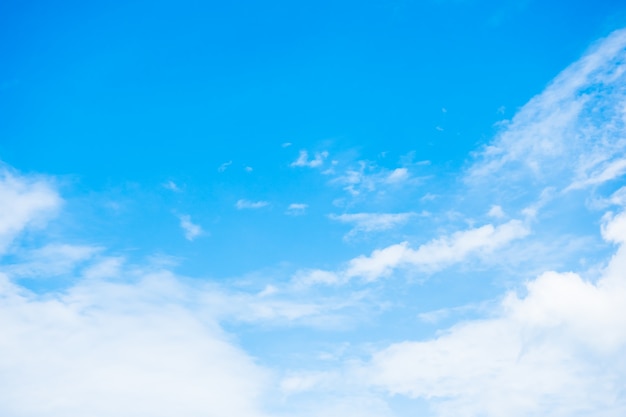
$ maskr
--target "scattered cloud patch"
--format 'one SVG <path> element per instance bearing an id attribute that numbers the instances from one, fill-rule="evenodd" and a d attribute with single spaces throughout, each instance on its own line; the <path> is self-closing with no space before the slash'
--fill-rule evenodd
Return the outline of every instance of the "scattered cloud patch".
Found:
<path id="1" fill-rule="evenodd" d="M 162 184 L 162 185 L 164 188 L 174 192 L 180 192 L 182 191 L 178 185 L 174 182 L 170 180 Z"/>
<path id="2" fill-rule="evenodd" d="M 313 159 L 309 159 L 308 151 L 304 150 L 300 150 L 298 158 L 289 165 L 292 167 L 307 167 L 314 168 L 323 165 L 324 161 L 328 156 L 328 152 L 326 151 L 320 152 L 316 152 Z"/>
<path id="3" fill-rule="evenodd" d="M 407 212 L 403 213 L 357 213 L 336 215 L 331 213 L 328 217 L 332 220 L 354 225 L 353 229 L 348 233 L 347 237 L 353 236 L 359 233 L 364 233 L 385 231 L 399 226 L 404 224 L 418 214 L 413 212 Z"/>
<path id="4" fill-rule="evenodd" d="M 308 207 L 308 205 L 303 203 L 293 203 L 288 206 L 288 207 L 285 213 L 288 215 L 295 216 L 303 215 L 305 214 Z"/>
<path id="5" fill-rule="evenodd" d="M 245 209 L 259 209 L 265 207 L 269 205 L 269 202 L 265 201 L 253 201 L 242 199 L 241 199 L 236 202 L 235 207 L 240 210 Z"/>
<path id="6" fill-rule="evenodd" d="M 405 181 L 410 178 L 407 168 L 396 168 L 389 174 L 386 180 L 389 183 L 397 183 Z"/>
<path id="7" fill-rule="evenodd" d="M 351 260 L 345 273 L 347 277 L 361 277 L 368 281 L 372 281 L 388 276 L 398 267 L 413 267 L 425 272 L 434 272 L 464 260 L 471 255 L 489 254 L 514 240 L 522 238 L 529 234 L 529 230 L 520 220 L 512 220 L 499 226 L 488 225 L 463 231 L 456 232 L 449 236 L 441 237 L 422 245 L 416 249 L 411 249 L 406 242 L 373 251 L 370 256 L 361 256 Z"/>
<path id="8" fill-rule="evenodd" d="M 218 172 L 224 172 L 231 164 L 232 166 L 232 161 L 229 161 L 222 164 L 218 167 Z"/>
<path id="9" fill-rule="evenodd" d="M 190 241 L 192 241 L 196 238 L 204 233 L 202 229 L 199 225 L 193 223 L 189 215 L 179 215 L 180 223 L 180 227 L 183 229 L 185 238 Z"/>

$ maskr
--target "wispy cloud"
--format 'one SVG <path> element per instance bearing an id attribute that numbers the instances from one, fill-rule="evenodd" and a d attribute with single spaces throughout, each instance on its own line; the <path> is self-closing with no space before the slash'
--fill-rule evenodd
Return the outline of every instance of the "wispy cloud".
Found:
<path id="1" fill-rule="evenodd" d="M 218 167 L 218 172 L 224 172 L 231 164 L 232 166 L 232 161 L 229 161 L 222 164 Z"/>
<path id="2" fill-rule="evenodd" d="M 174 192 L 180 192 L 182 191 L 178 185 L 173 181 L 170 180 L 162 184 L 162 185 L 164 188 Z"/>
<path id="3" fill-rule="evenodd" d="M 338 184 L 343 185 L 344 190 L 353 196 L 363 195 L 373 192 L 380 191 L 382 187 L 388 186 L 400 187 L 409 183 L 415 182 L 416 178 L 413 178 L 408 168 L 402 167 L 391 169 L 382 168 L 373 163 L 366 161 L 359 161 L 357 167 L 351 167 L 347 169 L 342 173 L 336 176 L 331 180 L 331 184 Z"/>
<path id="4" fill-rule="evenodd" d="M 0 166 L 0 214 L 0 255 L 4 252 L 19 233 L 27 227 L 41 224 L 61 206 L 62 200 L 50 182 L 41 177 L 29 177 L 15 175 Z"/>
<path id="5" fill-rule="evenodd" d="M 253 201 L 242 199 L 241 199 L 236 202 L 235 207 L 240 210 L 245 209 L 257 209 L 265 207 L 269 205 L 269 202 L 265 201 Z"/>
<path id="6" fill-rule="evenodd" d="M 619 30 L 600 42 L 585 56 L 562 72 L 543 92 L 535 97 L 518 112 L 511 121 L 501 124 L 501 131 L 492 143 L 477 154 L 477 160 L 468 173 L 468 182 L 480 182 L 497 175 L 510 181 L 538 181 L 551 184 L 561 190 L 581 188 L 601 184 L 623 175 L 626 171 L 626 128 L 624 124 L 624 112 L 626 100 L 626 68 L 623 63 L 626 58 L 626 30 Z"/>
<path id="7" fill-rule="evenodd" d="M 330 213 L 329 218 L 333 220 L 354 225 L 353 229 L 348 233 L 347 237 L 353 236 L 360 232 L 364 233 L 385 231 L 404 224 L 417 215 L 417 213 L 411 212 L 407 212 L 403 213 L 356 213 L 336 215 Z"/>
<path id="8" fill-rule="evenodd" d="M 476 228 L 456 232 L 451 235 L 438 238 L 420 246 L 416 249 L 411 249 L 407 243 L 398 244 L 374 251 L 370 256 L 361 256 L 350 261 L 346 274 L 349 277 L 362 277 L 369 281 L 388 276 L 396 268 L 402 266 L 410 266 L 428 272 L 433 272 L 464 260 L 470 255 L 479 254 L 488 254 L 508 244 L 514 240 L 522 238 L 529 234 L 529 229 L 520 220 L 512 220 L 496 227 L 490 224 Z"/>
<path id="9" fill-rule="evenodd" d="M 180 223 L 180 227 L 183 229 L 186 240 L 192 241 L 196 238 L 204 233 L 202 229 L 199 225 L 193 223 L 189 215 L 179 215 Z"/>
<path id="10" fill-rule="evenodd" d="M 391 245 L 381 249 L 376 249 L 368 256 L 362 255 L 350 260 L 346 266 L 336 271 L 328 271 L 318 270 L 302 271 L 294 276 L 293 280 L 298 285 L 327 284 L 343 284 L 354 278 L 361 278 L 367 282 L 375 281 L 391 275 L 400 268 L 408 268 L 425 273 L 433 273 L 463 261 L 467 261 L 469 257 L 483 257 L 504 248 L 512 242 L 528 236 L 530 232 L 529 228 L 522 222 L 518 220 L 512 220 L 497 226 L 490 224 L 479 227 L 461 231 L 434 239 L 420 246 L 416 249 L 412 249 L 407 242 Z"/>
<path id="11" fill-rule="evenodd" d="M 285 214 L 293 216 L 305 215 L 308 205 L 303 203 L 293 203 L 291 204 L 290 204 L 285 212 Z"/>
<path id="12" fill-rule="evenodd" d="M 20 262 L 10 265 L 6 269 L 12 276 L 33 278 L 36 277 L 43 277 L 48 278 L 63 275 L 70 275 L 73 270 L 79 265 L 90 259 L 103 248 L 91 246 L 63 244 L 58 243 L 56 244 L 49 244 L 43 247 L 24 252 L 19 256 Z"/>
<path id="13" fill-rule="evenodd" d="M 324 160 L 329 156 L 327 151 L 320 152 L 316 152 L 313 159 L 309 159 L 308 151 L 304 150 L 300 150 L 298 158 L 289 165 L 292 167 L 309 167 L 313 168 L 321 166 L 324 162 Z"/>

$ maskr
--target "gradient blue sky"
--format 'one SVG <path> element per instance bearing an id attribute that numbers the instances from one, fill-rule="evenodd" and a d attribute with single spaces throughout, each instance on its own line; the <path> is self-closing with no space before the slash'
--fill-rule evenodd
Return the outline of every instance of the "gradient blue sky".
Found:
<path id="1" fill-rule="evenodd" d="M 262 2 L 2 2 L 0 8 L 0 330 L 0 412 L 7 416 L 303 416 L 623 416 L 626 412 L 626 272 L 626 183 L 626 5 L 617 1 L 551 1 L 426 0 L 422 1 Z"/>

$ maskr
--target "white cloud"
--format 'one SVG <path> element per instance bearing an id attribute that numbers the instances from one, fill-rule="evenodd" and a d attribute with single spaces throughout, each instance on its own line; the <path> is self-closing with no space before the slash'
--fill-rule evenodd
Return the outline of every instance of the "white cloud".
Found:
<path id="1" fill-rule="evenodd" d="M 493 205 L 488 212 L 488 216 L 499 219 L 506 217 L 506 215 L 503 210 L 501 206 L 497 205 Z"/>
<path id="2" fill-rule="evenodd" d="M 12 277 L 43 277 L 48 278 L 65 274 L 69 274 L 76 266 L 92 258 L 96 253 L 100 252 L 102 248 L 90 246 L 84 246 L 64 244 L 50 244 L 40 248 L 20 254 L 21 262 L 5 267 Z"/>
<path id="3" fill-rule="evenodd" d="M 265 207 L 269 205 L 269 202 L 265 201 L 251 201 L 243 199 L 241 199 L 236 202 L 235 207 L 240 210 L 245 209 L 257 209 Z"/>
<path id="4" fill-rule="evenodd" d="M 490 145 L 477 155 L 477 162 L 469 169 L 469 182 L 489 181 L 494 176 L 510 181 L 529 181 L 551 183 L 559 189 L 576 189 L 601 184 L 623 175 L 626 171 L 626 64 L 626 30 L 619 30 L 600 42 L 585 56 L 562 72 L 545 90 L 527 103 L 510 122 L 505 122 L 501 132 Z"/>
<path id="5" fill-rule="evenodd" d="M 385 231 L 404 224 L 418 214 L 411 212 L 407 212 L 403 213 L 357 213 L 337 215 L 332 214 L 328 216 L 330 219 L 344 223 L 349 223 L 354 224 L 353 229 L 348 233 L 347 237 L 353 236 L 360 232 L 368 233 L 373 232 Z"/>
<path id="6" fill-rule="evenodd" d="M 259 398 L 269 382 L 269 375 L 231 342 L 211 317 L 186 302 L 193 293 L 168 274 L 161 273 L 144 276 L 136 284 L 116 284 L 99 281 L 85 281 L 64 292 L 39 296 L 11 284 L 4 276 L 0 276 L 0 321 L 2 325 L 0 348 L 0 414 L 8 416 L 57 417 L 110 416 L 171 416 L 228 415 L 246 417 L 261 417 Z"/>
<path id="7" fill-rule="evenodd" d="M 327 151 L 320 152 L 316 152 L 313 159 L 309 160 L 309 153 L 305 150 L 301 150 L 299 153 L 299 157 L 293 162 L 289 165 L 292 167 L 310 167 L 312 168 L 321 166 L 324 162 L 324 160 L 329 156 Z"/>
<path id="8" fill-rule="evenodd" d="M 182 191 L 178 185 L 174 182 L 170 180 L 161 185 L 165 188 L 174 192 L 180 192 Z"/>
<path id="9" fill-rule="evenodd" d="M 204 233 L 200 225 L 192 223 L 191 219 L 189 215 L 179 215 L 180 223 L 180 227 L 183 229 L 186 240 L 193 241 L 197 237 Z"/>
<path id="10" fill-rule="evenodd" d="M 331 183 L 343 185 L 345 191 L 349 192 L 352 196 L 357 196 L 373 192 L 384 190 L 389 190 L 389 186 L 400 187 L 406 184 L 414 184 L 420 179 L 412 178 L 408 168 L 402 167 L 391 170 L 379 167 L 375 164 L 367 161 L 358 161 L 358 167 L 351 167 L 347 169 L 341 174 L 332 179 Z"/>
<path id="11" fill-rule="evenodd" d="M 0 254 L 4 253 L 17 235 L 24 229 L 30 226 L 39 224 L 60 207 L 62 200 L 48 181 L 40 178 L 29 178 L 25 176 L 17 176 L 0 167 L 0 214 Z"/>
<path id="12" fill-rule="evenodd" d="M 407 168 L 396 168 L 389 174 L 386 180 L 389 183 L 397 183 L 405 181 L 409 178 L 409 174 Z"/>
<path id="13" fill-rule="evenodd" d="M 122 257 L 107 257 L 91 265 L 82 272 L 82 275 L 87 279 L 100 279 L 111 278 L 115 277 L 120 276 L 122 267 L 124 263 L 125 259 Z"/>
<path id="14" fill-rule="evenodd" d="M 288 206 L 288 207 L 285 213 L 292 216 L 297 216 L 305 214 L 306 210 L 308 207 L 308 205 L 303 203 L 293 203 Z"/>
<path id="15" fill-rule="evenodd" d="M 468 321 L 452 327 L 435 339 L 421 342 L 403 342 L 394 344 L 375 354 L 364 372 L 374 386 L 384 387 L 389 393 L 431 399 L 439 416 L 556 416 L 571 417 L 588 415 L 614 417 L 625 415 L 626 405 L 623 388 L 626 384 L 626 363 L 622 360 L 626 352 L 626 245 L 626 213 L 606 215 L 603 226 L 603 234 L 608 241 L 620 241 L 621 245 L 597 283 L 590 282 L 573 273 L 546 272 L 526 285 L 525 297 L 509 292 L 493 316 L 485 319 Z"/>
<path id="16" fill-rule="evenodd" d="M 293 276 L 292 281 L 298 286 L 307 286 L 319 284 L 333 285 L 345 283 L 354 278 L 362 278 L 366 281 L 374 281 L 389 276 L 399 268 L 410 268 L 426 273 L 437 272 L 450 266 L 467 260 L 471 257 L 483 257 L 507 246 L 513 241 L 526 237 L 530 232 L 527 226 L 519 220 L 510 220 L 509 222 L 496 226 L 490 224 L 467 230 L 456 232 L 448 236 L 439 237 L 414 249 L 404 242 L 375 250 L 368 256 L 363 255 L 350 260 L 345 267 L 334 272 L 316 269 L 300 271 Z"/>
<path id="17" fill-rule="evenodd" d="M 427 272 L 434 272 L 464 260 L 471 255 L 485 255 L 505 246 L 514 240 L 522 238 L 529 234 L 528 228 L 518 220 L 512 220 L 508 222 L 495 227 L 490 224 L 477 228 L 456 232 L 451 235 L 438 238 L 420 246 L 416 249 L 411 249 L 406 242 L 373 251 L 370 256 L 362 256 L 352 259 L 345 273 L 347 277 L 362 277 L 369 281 L 390 275 L 397 267 L 416 267 L 420 270 Z"/>
<path id="18" fill-rule="evenodd" d="M 232 163 L 232 161 L 229 161 L 222 164 L 218 167 L 218 172 L 224 172 Z"/>

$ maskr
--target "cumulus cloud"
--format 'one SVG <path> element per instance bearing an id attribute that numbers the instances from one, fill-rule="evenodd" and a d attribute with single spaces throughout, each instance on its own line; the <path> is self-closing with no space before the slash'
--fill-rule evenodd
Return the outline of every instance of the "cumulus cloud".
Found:
<path id="1" fill-rule="evenodd" d="M 626 308 L 626 213 L 606 215 L 602 230 L 606 240 L 621 243 L 619 248 L 597 282 L 589 281 L 574 273 L 547 272 L 526 284 L 525 295 L 521 296 L 514 292 L 508 294 L 493 317 L 461 323 L 449 329 L 433 340 L 396 343 L 376 353 L 366 368 L 366 373 L 372 384 L 384 388 L 390 393 L 431 399 L 439 416 L 564 416 L 620 416 L 626 412 L 626 398 L 622 392 L 626 380 Z"/>
<path id="2" fill-rule="evenodd" d="M 241 199 L 236 202 L 235 207 L 240 210 L 245 209 L 257 209 L 265 207 L 269 205 L 269 202 L 265 201 L 253 201 L 242 199 Z"/>
<path id="3" fill-rule="evenodd" d="M 185 301 L 191 296 L 188 289 L 167 273 L 143 275 L 138 282 L 125 284 L 100 281 L 85 281 L 63 292 L 38 296 L 12 284 L 4 276 L 0 276 L 0 321 L 2 325 L 0 348 L 0 414 L 9 416 L 76 417 L 94 414 L 100 416 L 166 416 L 231 415 L 247 417 L 263 416 L 258 401 L 269 375 L 241 350 L 232 344 L 213 319 Z"/>
<path id="4" fill-rule="evenodd" d="M 186 240 L 192 241 L 203 233 L 201 226 L 193 223 L 189 215 L 179 215 L 180 223 L 180 227 L 183 229 Z"/>

